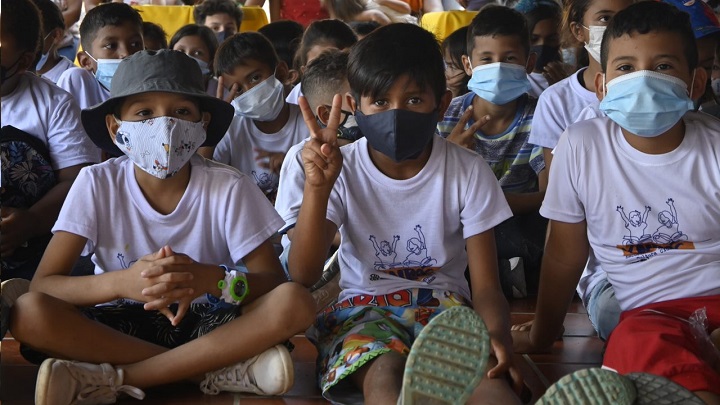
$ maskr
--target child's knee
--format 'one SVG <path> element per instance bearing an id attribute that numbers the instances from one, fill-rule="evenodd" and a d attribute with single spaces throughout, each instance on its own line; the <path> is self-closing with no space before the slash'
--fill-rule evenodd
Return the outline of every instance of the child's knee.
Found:
<path id="1" fill-rule="evenodd" d="M 309 291 L 305 287 L 298 283 L 292 282 L 286 282 L 275 288 L 272 292 L 274 296 L 273 304 L 279 308 L 279 312 L 285 320 L 289 319 L 305 328 L 311 325 L 315 319 L 315 303 Z"/>
<path id="2" fill-rule="evenodd" d="M 27 333 L 37 332 L 34 326 L 43 321 L 44 317 L 48 314 L 47 308 L 52 298 L 48 294 L 37 292 L 28 292 L 18 297 L 10 311 L 10 319 L 9 328 L 14 337 L 18 340 Z"/>

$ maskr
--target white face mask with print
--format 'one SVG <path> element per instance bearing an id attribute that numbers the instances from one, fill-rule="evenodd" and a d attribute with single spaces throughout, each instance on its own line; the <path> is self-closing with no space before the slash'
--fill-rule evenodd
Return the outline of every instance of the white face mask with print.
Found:
<path id="1" fill-rule="evenodd" d="M 129 121 L 117 121 L 120 125 L 116 133 L 114 142 L 122 152 L 126 154 L 139 168 L 157 178 L 163 179 L 173 176 L 186 164 L 197 150 L 206 141 L 206 131 L 204 127 L 204 122 L 192 122 L 172 117 L 163 116 L 135 122 Z"/>

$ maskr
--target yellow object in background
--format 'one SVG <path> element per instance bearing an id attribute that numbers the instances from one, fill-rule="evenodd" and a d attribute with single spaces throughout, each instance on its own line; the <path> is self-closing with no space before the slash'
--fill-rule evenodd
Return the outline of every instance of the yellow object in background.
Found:
<path id="1" fill-rule="evenodd" d="M 423 15 L 420 21 L 420 26 L 433 33 L 439 41 L 442 41 L 454 31 L 465 26 L 469 25 L 472 20 L 479 11 L 454 10 L 454 11 L 431 12 Z"/>

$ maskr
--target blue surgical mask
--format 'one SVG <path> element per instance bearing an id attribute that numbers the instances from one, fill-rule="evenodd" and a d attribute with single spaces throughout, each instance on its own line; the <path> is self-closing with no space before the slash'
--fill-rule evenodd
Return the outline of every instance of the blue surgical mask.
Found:
<path id="1" fill-rule="evenodd" d="M 95 76 L 99 83 L 105 88 L 109 91 L 111 87 L 112 79 L 122 59 L 96 59 L 86 51 L 87 55 L 96 62 L 97 66 Z"/>
<path id="2" fill-rule="evenodd" d="M 396 162 L 417 158 L 432 139 L 435 132 L 438 120 L 438 110 L 428 113 L 421 113 L 400 109 L 393 109 L 382 112 L 366 115 L 357 109 L 355 113 L 357 125 L 371 147 Z"/>
<path id="3" fill-rule="evenodd" d="M 200 68 L 203 75 L 209 75 L 211 72 L 208 63 L 198 58 L 194 57 L 190 57 L 195 60 L 198 64 Z"/>
<path id="4" fill-rule="evenodd" d="M 218 43 L 218 44 L 222 44 L 224 41 L 226 39 L 232 35 L 227 35 L 228 33 L 228 31 L 222 30 L 224 31 L 215 32 L 215 35 L 217 39 Z"/>
<path id="5" fill-rule="evenodd" d="M 644 137 L 653 137 L 663 134 L 679 121 L 687 111 L 694 109 L 694 104 L 688 92 L 688 87 L 684 81 L 673 76 L 652 71 L 642 70 L 617 77 L 605 85 L 603 75 L 603 87 L 607 89 L 599 107 L 610 119 L 632 134 Z"/>
<path id="6" fill-rule="evenodd" d="M 520 65 L 498 62 L 478 66 L 472 69 L 472 76 L 468 83 L 468 88 L 472 91 L 479 97 L 495 105 L 504 105 L 518 98 L 531 89 L 525 67 Z"/>
<path id="7" fill-rule="evenodd" d="M 231 103 L 235 110 L 235 115 L 241 116 L 259 121 L 271 121 L 277 118 L 285 104 L 284 99 L 284 85 L 273 75 L 254 87 L 235 98 Z"/>

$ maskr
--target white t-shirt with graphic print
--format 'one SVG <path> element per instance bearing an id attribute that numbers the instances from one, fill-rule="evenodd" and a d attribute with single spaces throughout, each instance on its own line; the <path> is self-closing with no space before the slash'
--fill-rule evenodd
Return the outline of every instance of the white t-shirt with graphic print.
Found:
<path id="1" fill-rule="evenodd" d="M 309 132 L 298 106 L 292 104 L 288 104 L 290 111 L 288 120 L 284 127 L 274 134 L 266 134 L 259 130 L 251 119 L 238 116 L 234 118 L 226 134 L 215 148 L 213 159 L 217 161 L 234 167 L 251 177 L 265 194 L 269 196 L 274 200 L 278 185 L 278 175 L 267 169 L 260 166 L 261 161 L 256 160 L 256 149 L 261 149 L 270 152 L 286 153 L 291 147 L 309 136 Z"/>
<path id="2" fill-rule="evenodd" d="M 373 164 L 369 155 L 367 140 L 363 138 L 340 149 L 343 155 L 343 167 L 331 194 L 328 205 L 327 218 L 340 228 L 342 242 L 340 247 L 339 260 L 341 272 L 340 286 L 342 290 L 339 300 L 358 295 L 380 295 L 408 288 L 423 288 L 453 291 L 469 299 L 470 293 L 464 274 L 467 264 L 465 239 L 491 229 L 512 215 L 496 179 L 489 167 L 480 156 L 473 152 L 435 136 L 431 155 L 422 170 L 411 179 L 397 180 L 387 177 Z"/>
<path id="3" fill-rule="evenodd" d="M 720 294 L 720 152 L 720 121 L 704 114 L 689 112 L 683 118 L 686 127 L 684 140 L 674 151 L 653 156 L 638 151 L 627 142 L 618 125 L 606 117 L 581 122 L 569 127 L 557 146 L 551 168 L 549 185 L 540 213 L 549 219 L 570 223 L 586 220 L 590 246 L 613 286 L 622 309 L 627 310 L 651 303 L 683 298 Z"/>
<path id="4" fill-rule="evenodd" d="M 109 160 L 100 164 L 83 168 L 74 183 L 63 206 L 52 232 L 66 231 L 88 239 L 82 255 L 92 254 L 96 274 L 129 268 L 138 259 L 167 245 L 201 263 L 232 266 L 274 234 L 284 224 L 274 209 L 249 177 L 230 167 L 194 155 L 191 159 L 191 176 L 186 190 L 174 211 L 166 215 L 157 212 L 149 203 L 140 189 L 135 178 L 134 164 L 125 156 Z M 204 296 L 194 302 L 207 302 Z"/>

